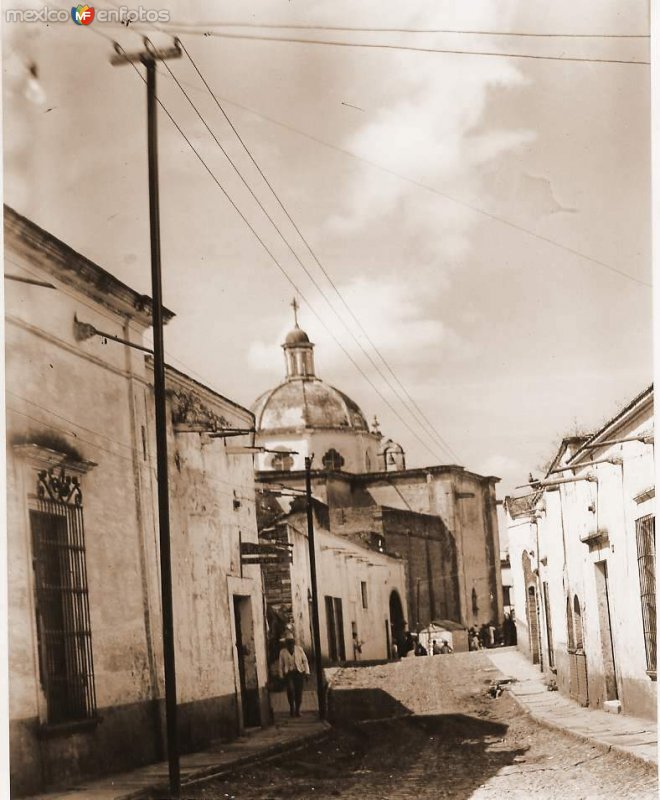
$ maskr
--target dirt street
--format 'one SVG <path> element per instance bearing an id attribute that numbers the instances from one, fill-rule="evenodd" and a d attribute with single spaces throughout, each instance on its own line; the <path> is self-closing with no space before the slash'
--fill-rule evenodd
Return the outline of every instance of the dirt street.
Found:
<path id="1" fill-rule="evenodd" d="M 235 775 L 184 790 L 187 798 L 251 800 L 301 800 L 343 797 L 347 800 L 383 800 L 387 798 L 472 798 L 476 800 L 495 798 L 558 798 L 576 800 L 591 798 L 657 798 L 657 783 L 655 770 L 616 754 L 604 751 L 562 733 L 539 726 L 522 711 L 507 692 L 495 700 L 485 693 L 495 672 L 487 658 L 479 653 L 414 659 L 382 667 L 342 671 L 337 684 L 347 690 L 372 688 L 389 694 L 400 708 L 413 713 L 393 719 L 346 725 L 334 729 L 326 741 Z"/>

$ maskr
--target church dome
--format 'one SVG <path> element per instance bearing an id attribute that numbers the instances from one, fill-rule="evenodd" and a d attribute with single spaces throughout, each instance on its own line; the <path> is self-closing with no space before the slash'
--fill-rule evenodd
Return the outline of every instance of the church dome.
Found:
<path id="1" fill-rule="evenodd" d="M 256 429 L 258 433 L 271 432 L 298 432 L 308 429 L 329 429 L 338 430 L 369 431 L 365 416 L 355 402 L 338 390 L 318 378 L 314 377 L 306 380 L 287 380 L 258 398 L 252 409 L 256 419 Z"/>
<path id="2" fill-rule="evenodd" d="M 285 345 L 308 344 L 310 343 L 309 337 L 305 331 L 296 326 L 295 328 L 290 331 L 287 335 L 285 339 Z"/>

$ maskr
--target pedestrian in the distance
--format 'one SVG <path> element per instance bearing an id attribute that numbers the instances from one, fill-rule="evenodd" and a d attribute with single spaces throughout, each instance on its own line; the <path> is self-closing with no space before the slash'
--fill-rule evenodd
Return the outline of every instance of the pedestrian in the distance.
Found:
<path id="1" fill-rule="evenodd" d="M 449 654 L 453 653 L 453 650 L 446 639 L 442 639 L 442 644 L 440 648 L 440 653 L 443 654 Z"/>
<path id="2" fill-rule="evenodd" d="M 437 655 L 441 653 L 440 645 L 437 640 L 433 640 L 433 642 L 432 651 L 433 655 Z"/>
<path id="3" fill-rule="evenodd" d="M 285 682 L 291 717 L 299 717 L 305 677 L 310 674 L 309 664 L 303 648 L 296 644 L 293 634 L 288 633 L 285 639 L 285 645 L 281 650 L 279 656 L 279 668 L 280 676 Z"/>
<path id="4" fill-rule="evenodd" d="M 496 629 L 492 621 L 489 621 L 487 628 L 487 647 L 492 649 L 495 645 L 495 641 Z"/>
<path id="5" fill-rule="evenodd" d="M 428 655 L 428 654 L 427 650 L 419 640 L 417 640 L 416 646 L 414 652 L 415 656 L 424 656 Z"/>

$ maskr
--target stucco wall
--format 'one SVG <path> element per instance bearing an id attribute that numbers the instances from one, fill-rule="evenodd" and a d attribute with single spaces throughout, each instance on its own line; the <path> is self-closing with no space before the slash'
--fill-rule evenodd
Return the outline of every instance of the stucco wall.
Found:
<path id="1" fill-rule="evenodd" d="M 344 638 L 347 660 L 383 659 L 388 658 L 386 628 L 386 621 L 390 622 L 389 601 L 393 589 L 399 593 L 406 614 L 405 588 L 406 584 L 404 565 L 401 561 L 362 547 L 343 537 L 335 536 L 317 525 L 315 529 L 317 549 L 317 575 L 322 654 L 327 661 L 329 651 L 324 597 L 328 595 L 342 599 Z M 305 517 L 296 513 L 289 521 L 289 534 L 293 547 L 293 563 L 291 571 L 294 623 L 296 632 L 302 641 L 308 654 L 312 652 L 312 643 L 309 602 L 309 556 Z M 353 653 L 351 622 L 357 623 L 358 638 L 362 641 L 361 653 Z M 367 584 L 367 609 L 362 606 L 361 581 Z"/>
<path id="2" fill-rule="evenodd" d="M 457 550 L 457 571 L 461 600 L 461 620 L 467 625 L 479 624 L 491 620 L 499 623 L 502 618 L 502 595 L 499 565 L 499 539 L 494 486 L 493 482 L 460 469 L 449 468 L 442 471 L 429 471 L 424 475 L 392 474 L 391 480 L 374 482 L 365 487 L 376 503 L 440 516 L 455 538 Z M 472 592 L 474 588 L 477 598 L 477 612 L 473 613 Z"/>
<path id="3" fill-rule="evenodd" d="M 564 471 L 551 478 L 593 476 L 594 480 L 574 480 L 546 490 L 537 504 L 534 524 L 529 517 L 509 521 L 509 543 L 520 648 L 526 650 L 527 635 L 522 635 L 525 601 L 520 555 L 523 549 L 535 550 L 537 524 L 540 561 L 533 559 L 533 566 L 539 569 L 540 584 L 547 584 L 552 640 L 552 655 L 560 691 L 575 695 L 576 684 L 570 673 L 567 599 L 572 609 L 577 596 L 581 612 L 588 683 L 588 704 L 599 709 L 606 700 L 619 700 L 625 713 L 655 718 L 656 714 L 656 683 L 647 671 L 640 593 L 636 531 L 636 520 L 655 513 L 653 447 L 641 441 L 629 441 L 585 450 L 582 461 L 616 458 L 621 463 L 599 463 Z M 652 396 L 647 396 L 622 417 L 604 428 L 603 440 L 624 439 L 652 431 Z M 542 634 L 545 667 L 549 667 L 548 616 L 543 607 Z M 564 466 L 574 449 L 559 459 Z"/>
<path id="4" fill-rule="evenodd" d="M 256 437 L 257 444 L 273 449 L 284 449 L 297 452 L 293 457 L 292 470 L 305 470 L 305 457 L 314 455 L 313 469 L 323 469 L 322 461 L 325 454 L 332 448 L 338 451 L 344 459 L 343 470 L 347 472 L 360 473 L 377 470 L 378 439 L 373 434 L 352 430 L 329 430 L 309 429 L 298 434 L 278 434 L 258 433 Z M 273 453 L 261 453 L 256 456 L 256 469 L 261 470 L 272 470 Z"/>
<path id="5" fill-rule="evenodd" d="M 94 337 L 78 343 L 74 335 L 74 316 L 111 334 L 139 343 L 145 326 L 144 313 L 113 309 L 109 292 L 104 303 L 39 266 L 10 237 L 5 241 L 17 272 L 25 264 L 30 275 L 56 284 L 55 290 L 11 282 L 6 287 L 7 476 L 11 780 L 13 795 L 37 792 L 88 775 L 128 768 L 162 758 L 163 687 L 152 398 L 143 353 Z M 234 734 L 237 726 L 235 652 L 229 601 L 231 593 L 252 595 L 257 645 L 263 644 L 261 583 L 258 567 L 247 567 L 241 580 L 237 546 L 237 529 L 248 539 L 256 540 L 251 459 L 227 456 L 221 439 L 204 448 L 197 434 L 175 434 L 170 430 L 169 440 L 178 690 L 182 748 L 189 749 L 217 735 Z M 43 454 L 58 451 L 74 462 L 93 462 L 81 476 L 88 585 L 97 708 L 103 723 L 77 732 L 67 729 L 43 738 L 47 708 L 39 677 L 31 534 L 28 512 Z M 219 409 L 232 422 L 248 428 L 253 421 L 249 412 L 221 402 Z M 265 686 L 264 646 L 259 647 L 257 661 L 260 685 Z M 234 511 L 234 488 L 241 505 Z"/>

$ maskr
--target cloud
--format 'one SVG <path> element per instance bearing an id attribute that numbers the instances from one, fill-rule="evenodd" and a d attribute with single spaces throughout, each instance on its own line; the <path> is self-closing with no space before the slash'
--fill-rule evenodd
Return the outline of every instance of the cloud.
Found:
<path id="1" fill-rule="evenodd" d="M 425 308 L 424 289 L 399 276 L 391 275 L 373 281 L 361 276 L 338 289 L 368 335 L 369 339 L 395 370 L 411 371 L 421 368 L 428 369 L 428 364 L 440 357 L 452 359 L 473 356 L 473 346 L 444 322 Z M 330 332 L 303 306 L 301 324 L 316 344 L 316 359 L 317 373 L 347 369 L 347 359 Z M 273 341 L 254 341 L 248 351 L 249 368 L 272 372 L 279 369 L 283 362 L 279 346 L 286 335 L 288 328 L 279 330 Z M 341 343 L 366 370 L 373 372 L 373 367 L 360 352 L 355 342 L 338 319 L 326 306 L 323 310 L 323 318 L 327 326 Z M 385 370 L 364 335 L 338 299 L 334 298 L 334 307 L 375 361 Z M 314 306 L 321 310 L 324 304 L 319 300 Z"/>
<path id="2" fill-rule="evenodd" d="M 477 169 L 533 139 L 535 134 L 527 130 L 477 129 L 480 124 L 490 92 L 495 87 L 513 88 L 525 83 L 520 73 L 503 59 L 464 59 L 459 73 L 447 68 L 448 62 L 439 57 L 421 60 L 401 59 L 397 76 L 397 94 L 389 98 L 387 103 L 374 111 L 363 125 L 346 142 L 346 149 L 393 172 L 462 197 L 476 196 L 480 183 Z M 348 187 L 343 209 L 329 220 L 327 226 L 331 232 L 350 233 L 357 232 L 375 221 L 399 214 L 407 196 L 418 191 L 410 184 L 368 167 L 357 173 Z M 434 208 L 433 222 L 436 229 L 440 218 L 454 213 L 444 200 L 442 209 Z M 467 234 L 471 217 L 462 219 L 457 235 Z M 416 218 L 411 233 L 419 232 L 420 225 Z"/>

